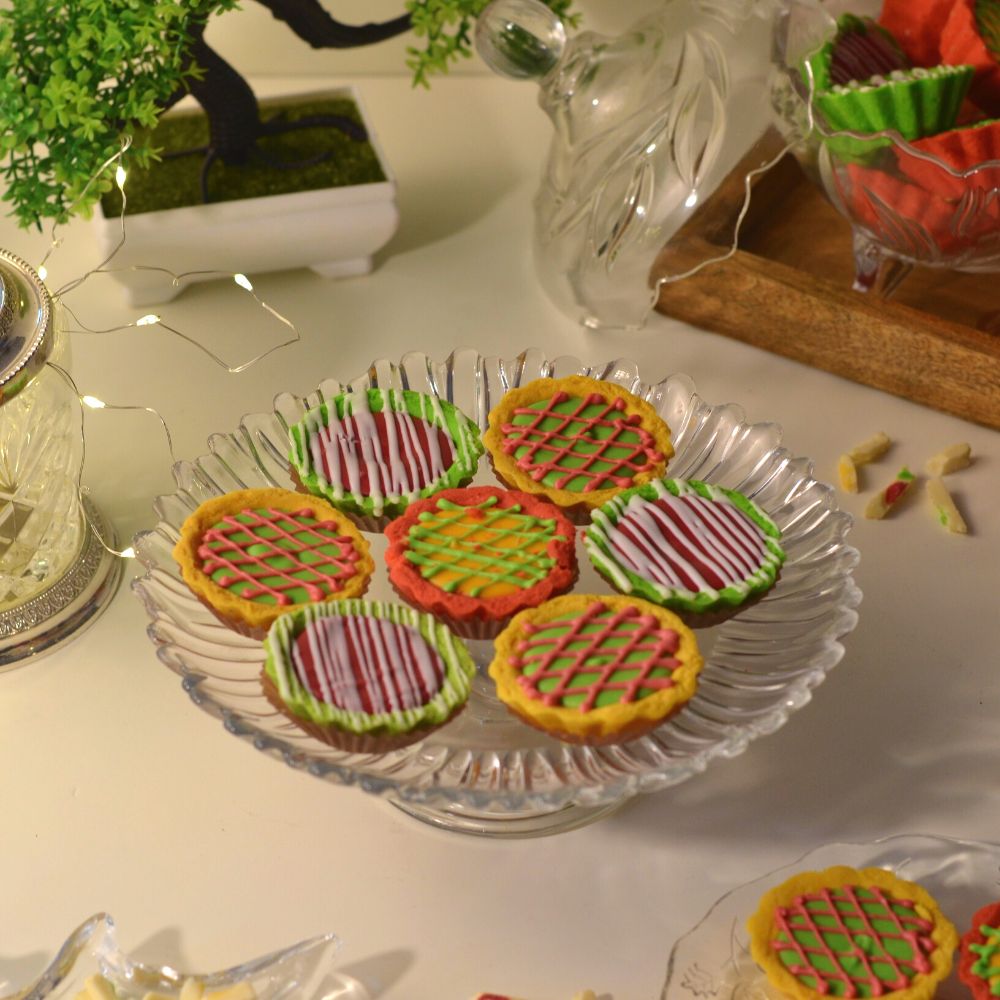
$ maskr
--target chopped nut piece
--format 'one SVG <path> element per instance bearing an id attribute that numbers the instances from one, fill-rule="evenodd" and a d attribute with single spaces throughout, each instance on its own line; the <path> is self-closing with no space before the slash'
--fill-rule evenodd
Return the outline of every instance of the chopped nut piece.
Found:
<path id="1" fill-rule="evenodd" d="M 849 458 L 857 465 L 866 464 L 883 456 L 888 450 L 891 444 L 891 439 L 883 432 L 878 432 L 870 438 L 854 447 L 847 453 Z"/>
<path id="2" fill-rule="evenodd" d="M 116 993 L 112 984 L 107 978 L 99 974 L 94 974 L 87 977 L 84 981 L 84 989 L 77 994 L 76 1000 L 117 1000 Z"/>
<path id="3" fill-rule="evenodd" d="M 893 482 L 873 496 L 865 508 L 864 516 L 869 519 L 883 519 L 906 493 L 915 480 L 914 476 L 905 466 L 897 475 Z"/>
<path id="4" fill-rule="evenodd" d="M 971 465 L 971 446 L 965 442 L 954 444 L 944 449 L 930 458 L 926 464 L 926 473 L 931 476 L 939 476 L 957 471 Z"/>
<path id="5" fill-rule="evenodd" d="M 940 524 L 949 532 L 967 534 L 968 530 L 966 522 L 957 508 L 942 479 L 935 477 L 928 480 L 926 486 L 928 498 L 934 509 Z"/>

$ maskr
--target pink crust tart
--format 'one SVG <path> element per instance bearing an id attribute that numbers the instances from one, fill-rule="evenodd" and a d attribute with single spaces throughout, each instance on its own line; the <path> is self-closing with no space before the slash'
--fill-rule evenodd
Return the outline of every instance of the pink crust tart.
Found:
<path id="1" fill-rule="evenodd" d="M 542 496 L 558 506 L 574 523 L 586 523 L 592 510 L 622 490 L 660 476 L 673 454 L 670 430 L 651 405 L 619 385 L 582 376 L 571 376 L 559 379 L 538 379 L 506 393 L 489 415 L 489 426 L 483 438 L 499 480 L 509 487 Z"/>
<path id="2" fill-rule="evenodd" d="M 454 717 L 466 705 L 476 668 L 464 644 L 430 616 L 398 604 L 352 600 L 307 606 L 276 619 L 263 644 L 266 656 L 262 681 L 265 695 L 274 706 L 312 736 L 336 748 L 359 753 L 380 753 L 416 742 Z"/>
<path id="3" fill-rule="evenodd" d="M 597 745 L 623 742 L 641 736 L 668 719 L 693 697 L 703 663 L 694 635 L 673 612 L 636 599 L 605 595 L 565 595 L 518 614 L 496 639 L 495 656 L 489 668 L 500 698 L 511 712 L 530 725 L 566 742 Z"/>
<path id="4" fill-rule="evenodd" d="M 352 523 L 323 500 L 282 489 L 252 489 L 228 493 L 204 502 L 184 520 L 173 555 L 189 588 L 226 626 L 252 638 L 262 639 L 273 621 L 282 613 L 310 603 L 363 595 L 375 568 L 366 542 Z"/>
<path id="5" fill-rule="evenodd" d="M 953 926 L 943 915 L 933 898 L 920 885 L 902 880 L 885 869 L 836 866 L 823 871 L 798 873 L 765 893 L 748 924 L 752 957 L 765 973 L 771 986 L 795 1000 L 817 1000 L 828 997 L 861 998 L 883 997 L 887 1000 L 930 1000 L 951 969 L 958 936 Z"/>
<path id="6" fill-rule="evenodd" d="M 981 908 L 973 915 L 970 927 L 961 938 L 958 971 L 959 978 L 972 992 L 973 1000 L 993 1000 L 1000 995 L 1000 902 L 993 902 Z"/>
<path id="7" fill-rule="evenodd" d="M 431 498 L 414 504 L 385 530 L 389 544 L 386 556 L 390 581 L 403 598 L 420 609 L 431 612 L 458 634 L 470 638 L 493 638 L 514 614 L 571 588 L 577 574 L 573 526 L 553 505 L 524 493 L 491 487 L 475 487 L 444 491 Z"/>

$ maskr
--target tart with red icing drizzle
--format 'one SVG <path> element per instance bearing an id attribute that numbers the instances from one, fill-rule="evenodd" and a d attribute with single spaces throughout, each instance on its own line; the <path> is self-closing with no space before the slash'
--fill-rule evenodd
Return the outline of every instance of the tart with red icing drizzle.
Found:
<path id="1" fill-rule="evenodd" d="M 661 476 L 674 452 L 669 429 L 650 404 L 618 385 L 578 375 L 559 379 L 539 379 L 507 392 L 491 413 L 484 441 L 499 480 L 513 489 L 544 496 L 578 523 L 585 523 L 591 510 L 623 490 Z"/>
<path id="2" fill-rule="evenodd" d="M 359 596 L 365 592 L 375 567 L 367 543 L 352 523 L 323 500 L 283 489 L 251 489 L 227 493 L 202 503 L 184 520 L 173 554 L 186 584 L 226 625 L 252 638 L 262 638 L 277 616 L 305 604 Z"/>
<path id="3" fill-rule="evenodd" d="M 386 555 L 390 582 L 407 602 L 438 617 L 458 634 L 475 639 L 495 636 L 515 613 L 570 589 L 577 576 L 573 527 L 554 505 L 525 493 L 486 486 L 447 490 L 414 504 L 385 530 L 389 544 Z"/>
<path id="4" fill-rule="evenodd" d="M 818 872 L 801 872 L 765 893 L 748 924 L 751 954 L 772 985 L 795 1000 L 817 1000 L 821 997 L 884 998 L 891 1000 L 930 1000 L 951 969 L 958 938 L 955 928 L 943 915 L 934 899 L 920 885 L 902 880 L 884 869 L 837 866 Z"/>
<path id="5" fill-rule="evenodd" d="M 519 613 L 496 639 L 495 656 L 489 668 L 500 698 L 513 713 L 527 723 L 567 742 L 597 745 L 622 742 L 639 737 L 665 721 L 693 697 L 703 661 L 693 634 L 674 613 L 643 601 L 612 595 L 565 595 Z"/>
<path id="6" fill-rule="evenodd" d="M 303 607 L 276 620 L 265 640 L 264 694 L 272 704 L 315 738 L 349 752 L 380 753 L 416 742 L 454 717 L 466 705 L 476 668 L 464 644 L 431 616 L 398 604 L 350 600 Z"/>
<path id="7" fill-rule="evenodd" d="M 786 554 L 780 544 L 781 531 L 757 504 L 735 491 L 693 480 L 660 479 L 619 495 L 592 514 L 592 523 L 584 535 L 584 546 L 594 567 L 618 590 L 682 612 L 716 615 L 737 608 L 772 587 Z"/>
<path id="8" fill-rule="evenodd" d="M 483 447 L 478 426 L 451 404 L 435 396 L 408 390 L 374 388 L 343 393 L 304 414 L 301 420 L 289 428 L 292 477 L 304 490 L 327 499 L 333 506 L 352 517 L 365 530 L 381 530 L 388 521 L 402 513 L 410 502 L 443 489 L 461 486 L 473 479 Z"/>

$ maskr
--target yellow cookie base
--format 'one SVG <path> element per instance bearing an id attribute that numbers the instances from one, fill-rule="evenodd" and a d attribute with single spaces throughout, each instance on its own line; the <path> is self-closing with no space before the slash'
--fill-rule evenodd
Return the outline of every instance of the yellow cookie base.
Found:
<path id="1" fill-rule="evenodd" d="M 502 430 L 503 425 L 510 422 L 514 410 L 550 398 L 560 390 L 578 399 L 595 392 L 609 400 L 622 399 L 626 405 L 623 414 L 638 414 L 641 419 L 641 427 L 651 435 L 655 446 L 662 456 L 662 461 L 652 463 L 634 476 L 631 485 L 637 486 L 662 476 L 674 451 L 669 428 L 651 405 L 619 385 L 579 375 L 556 379 L 540 378 L 507 392 L 490 413 L 483 439 L 498 478 L 508 487 L 535 495 L 543 496 L 570 514 L 582 512 L 586 514 L 621 492 L 624 487 L 614 487 L 583 493 L 548 487 L 537 481 L 517 465 L 516 460 L 502 450 L 502 445 L 506 437 Z"/>
<path id="2" fill-rule="evenodd" d="M 495 682 L 498 696 L 512 712 L 527 723 L 564 741 L 594 745 L 621 742 L 638 737 L 663 722 L 693 697 L 703 661 L 693 632 L 672 612 L 642 600 L 614 595 L 574 595 L 558 597 L 516 615 L 495 641 L 495 656 L 489 667 L 489 674 Z M 656 618 L 659 626 L 676 631 L 680 637 L 679 649 L 674 655 L 681 665 L 673 673 L 674 686 L 630 703 L 608 705 L 584 711 L 574 708 L 548 705 L 527 695 L 517 680 L 519 673 L 511 664 L 518 646 L 524 637 L 524 624 L 538 624 L 583 611 L 596 601 L 615 611 L 631 606 Z"/>
<path id="3" fill-rule="evenodd" d="M 933 922 L 931 937 L 935 947 L 929 958 L 932 967 L 929 973 L 917 974 L 907 989 L 888 991 L 882 995 L 882 1000 L 931 1000 L 938 985 L 949 975 L 958 941 L 957 930 L 942 913 L 934 899 L 918 884 L 906 881 L 881 868 L 856 869 L 845 866 L 835 866 L 825 870 L 799 873 L 764 894 L 756 911 L 748 921 L 751 955 L 773 986 L 796 1000 L 829 1000 L 830 994 L 822 994 L 798 980 L 782 963 L 771 945 L 778 933 L 775 915 L 778 908 L 790 906 L 797 897 L 824 889 L 834 889 L 849 885 L 879 887 L 900 900 L 908 899 L 916 904 L 921 916 Z"/>
<path id="4" fill-rule="evenodd" d="M 348 580 L 344 588 L 325 599 L 346 599 L 363 596 L 375 568 L 367 542 L 349 519 L 319 498 L 284 489 L 250 489 L 227 493 L 202 503 L 182 524 L 180 538 L 173 551 L 173 556 L 180 568 L 182 577 L 192 592 L 226 624 L 245 635 L 261 639 L 277 617 L 302 605 L 266 605 L 242 598 L 220 586 L 201 570 L 197 550 L 206 531 L 225 517 L 249 509 L 275 509 L 290 513 L 305 510 L 320 521 L 333 521 L 344 535 L 350 537 L 361 558 L 356 562 L 356 574 Z"/>

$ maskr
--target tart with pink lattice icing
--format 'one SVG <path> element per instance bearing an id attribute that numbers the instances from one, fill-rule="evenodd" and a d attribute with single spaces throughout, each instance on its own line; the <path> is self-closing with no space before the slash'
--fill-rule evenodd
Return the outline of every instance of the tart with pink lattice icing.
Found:
<path id="1" fill-rule="evenodd" d="M 693 697 L 703 661 L 693 634 L 674 613 L 643 601 L 612 595 L 565 595 L 517 614 L 495 641 L 495 655 L 489 669 L 500 699 L 521 720 L 564 741 L 594 745 L 622 742 L 641 736 L 668 719 Z"/>
<path id="2" fill-rule="evenodd" d="M 918 884 L 906 881 L 884 869 L 837 866 L 822 871 L 799 873 L 765 893 L 748 924 L 752 957 L 765 973 L 770 984 L 795 1000 L 818 1000 L 822 997 L 883 998 L 890 1000 L 930 1000 L 951 969 L 959 935 L 927 891 Z"/>
<path id="3" fill-rule="evenodd" d="M 383 752 L 416 742 L 453 718 L 466 705 L 476 668 L 464 644 L 431 616 L 395 603 L 349 600 L 303 607 L 276 620 L 264 642 L 266 658 L 262 679 L 265 695 L 272 704 L 312 736 L 338 748 L 354 752 Z"/>
<path id="4" fill-rule="evenodd" d="M 231 492 L 201 503 L 184 521 L 173 554 L 187 586 L 221 621 L 242 634 L 261 639 L 277 616 L 305 604 L 363 595 L 375 568 L 367 544 L 355 526 L 323 500 L 283 489 L 254 489 Z"/>
<path id="5" fill-rule="evenodd" d="M 540 495 L 562 508 L 575 522 L 586 522 L 590 511 L 623 490 L 661 476 L 674 452 L 669 428 L 649 403 L 619 385 L 578 375 L 557 379 L 539 379 L 507 392 L 489 415 L 489 425 L 483 439 L 498 477 L 509 488 Z"/>
<path id="6" fill-rule="evenodd" d="M 785 558 L 777 525 L 757 504 L 736 491 L 694 480 L 660 479 L 620 494 L 592 513 L 592 523 L 584 535 L 584 546 L 593 565 L 617 590 L 666 606 L 676 611 L 696 614 L 728 612 L 770 589 Z"/>
<path id="7" fill-rule="evenodd" d="M 289 428 L 292 477 L 301 488 L 328 501 L 367 530 L 379 530 L 390 520 L 402 513 L 410 502 L 443 489 L 465 485 L 473 478 L 483 449 L 478 426 L 450 403 L 433 395 L 407 390 L 374 388 L 343 393 L 306 412 L 302 419 Z"/>

